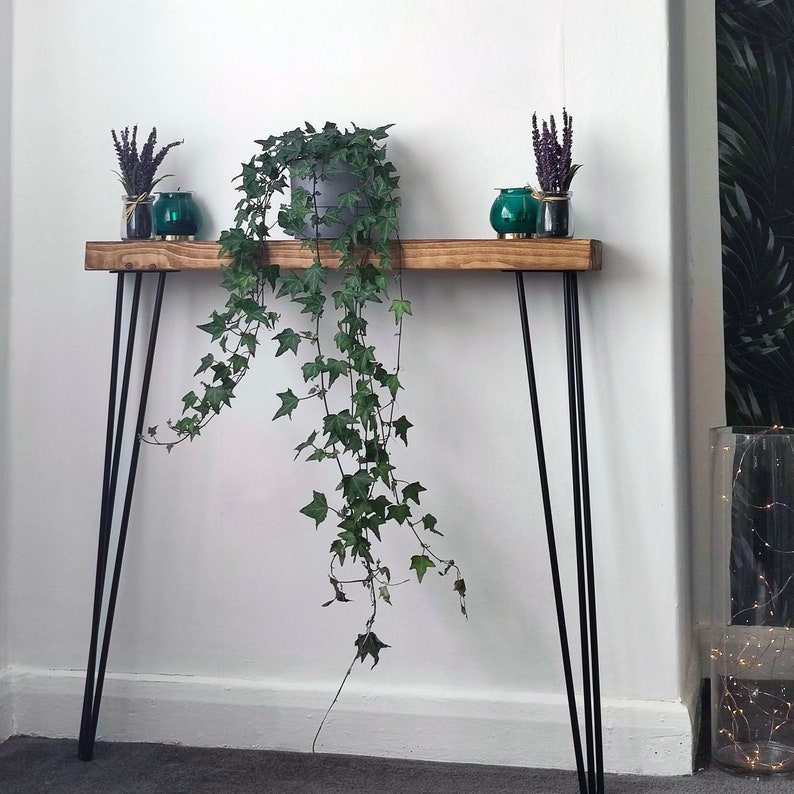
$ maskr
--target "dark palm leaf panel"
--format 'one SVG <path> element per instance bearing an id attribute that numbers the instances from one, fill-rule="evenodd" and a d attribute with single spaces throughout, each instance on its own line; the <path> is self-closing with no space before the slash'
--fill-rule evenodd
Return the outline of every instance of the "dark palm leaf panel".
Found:
<path id="1" fill-rule="evenodd" d="M 724 314 L 725 331 L 727 424 L 735 425 L 794 425 L 794 306 L 791 293 L 794 274 L 794 97 L 791 78 L 794 73 L 794 4 L 787 0 L 717 0 L 717 71 Z"/>
<path id="2" fill-rule="evenodd" d="M 717 83 L 727 424 L 737 426 L 794 426 L 794 304 L 791 299 L 794 276 L 794 4 L 791 0 L 716 0 Z M 790 510 L 785 518 L 778 510 L 772 515 L 758 495 L 766 492 L 775 480 L 773 473 L 757 468 L 752 475 L 743 473 L 738 460 L 734 488 L 730 570 L 732 624 L 790 625 L 794 615 L 794 594 L 788 592 L 794 577 L 794 518 Z M 759 581 L 774 592 L 775 615 L 760 612 Z"/>

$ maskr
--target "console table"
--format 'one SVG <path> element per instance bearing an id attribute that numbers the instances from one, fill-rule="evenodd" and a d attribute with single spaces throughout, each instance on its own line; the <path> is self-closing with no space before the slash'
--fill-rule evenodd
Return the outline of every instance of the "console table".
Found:
<path id="1" fill-rule="evenodd" d="M 523 240 L 405 240 L 395 243 L 394 263 L 403 269 L 441 271 L 467 270 L 513 272 L 516 286 L 544 515 L 568 705 L 580 794 L 602 794 L 604 787 L 599 667 L 593 556 L 577 273 L 601 269 L 601 244 L 599 240 L 527 239 Z M 78 752 L 82 761 L 92 759 L 139 454 L 167 273 L 177 271 L 216 271 L 228 261 L 219 257 L 219 246 L 212 242 L 90 242 L 86 244 L 85 270 L 117 273 L 117 283 L 93 615 Z M 584 750 L 579 721 L 580 711 L 575 691 L 546 462 L 523 275 L 529 272 L 560 272 L 562 276 L 573 489 L 572 500 L 576 554 L 578 609 L 583 687 Z M 157 278 L 134 434 L 130 437 L 131 451 L 122 476 L 122 450 L 143 276 L 148 274 Z M 267 260 L 287 269 L 305 269 L 312 263 L 312 253 L 296 241 L 269 241 L 266 245 Z M 114 520 L 119 479 L 125 480 L 123 504 L 118 522 Z M 325 261 L 334 262 L 328 243 L 320 244 Z M 125 282 L 133 280 L 131 300 L 125 300 Z M 115 533 L 115 554 L 109 553 Z"/>

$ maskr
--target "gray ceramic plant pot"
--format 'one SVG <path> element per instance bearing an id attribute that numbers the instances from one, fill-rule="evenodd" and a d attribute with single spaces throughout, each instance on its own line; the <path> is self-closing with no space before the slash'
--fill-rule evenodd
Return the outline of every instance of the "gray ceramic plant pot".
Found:
<path id="1" fill-rule="evenodd" d="M 355 177 L 347 165 L 342 164 L 337 172 L 331 177 L 319 180 L 315 183 L 312 177 L 301 178 L 291 175 L 290 180 L 291 192 L 301 187 L 309 193 L 316 192 L 317 215 L 321 218 L 329 208 L 337 206 L 341 195 L 351 190 L 356 189 L 363 194 L 361 183 L 359 179 Z M 360 204 L 355 210 L 342 210 L 340 214 L 340 221 L 319 225 L 318 234 L 319 239 L 335 239 L 341 236 L 351 224 L 355 218 L 365 214 L 365 208 Z M 308 239 L 315 237 L 314 230 L 311 224 L 307 224 L 298 239 Z"/>

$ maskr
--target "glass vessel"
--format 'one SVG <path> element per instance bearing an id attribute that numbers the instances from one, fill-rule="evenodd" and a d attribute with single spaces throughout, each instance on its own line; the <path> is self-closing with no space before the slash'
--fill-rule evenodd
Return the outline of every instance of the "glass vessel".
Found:
<path id="1" fill-rule="evenodd" d="M 711 746 L 714 763 L 730 771 L 754 775 L 780 775 L 794 773 L 794 635 L 790 632 L 794 615 L 794 428 L 721 427 L 710 430 L 712 474 L 711 512 L 712 538 Z"/>
<path id="2" fill-rule="evenodd" d="M 573 218 L 571 208 L 571 200 L 572 194 L 569 190 L 562 192 L 549 192 L 544 194 L 541 199 L 537 218 L 536 233 L 539 238 L 573 238 Z"/>
<path id="3" fill-rule="evenodd" d="M 201 214 L 190 191 L 184 192 L 161 192 L 157 201 L 154 206 L 154 214 L 156 233 L 158 237 L 167 240 L 193 240 L 201 225 Z"/>
<path id="4" fill-rule="evenodd" d="M 140 196 L 122 196 L 121 235 L 121 240 L 144 240 L 153 239 L 155 230 L 153 210 L 154 198 L 148 195 Z"/>
<path id="5" fill-rule="evenodd" d="M 532 196 L 530 188 L 522 187 L 518 188 L 497 188 L 500 192 L 490 208 L 490 223 L 500 239 L 510 239 L 530 237 L 535 230 L 537 213 L 539 202 Z"/>

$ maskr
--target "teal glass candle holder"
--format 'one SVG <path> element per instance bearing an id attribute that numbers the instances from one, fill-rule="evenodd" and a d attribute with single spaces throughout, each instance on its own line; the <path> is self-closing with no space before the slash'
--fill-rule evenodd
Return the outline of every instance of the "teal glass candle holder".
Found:
<path id="1" fill-rule="evenodd" d="M 159 238 L 167 240 L 193 240 L 200 229 L 201 223 L 201 214 L 191 192 L 161 192 L 154 206 L 154 214 L 156 233 Z"/>
<path id="2" fill-rule="evenodd" d="M 530 237 L 536 228 L 536 221 L 539 203 L 532 195 L 530 187 L 520 187 L 518 188 L 496 188 L 500 191 L 492 206 L 490 212 L 490 223 L 500 239 L 510 239 Z"/>

